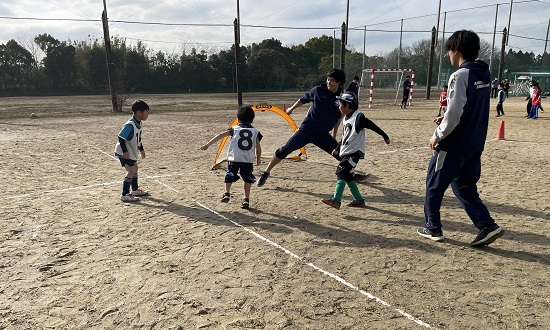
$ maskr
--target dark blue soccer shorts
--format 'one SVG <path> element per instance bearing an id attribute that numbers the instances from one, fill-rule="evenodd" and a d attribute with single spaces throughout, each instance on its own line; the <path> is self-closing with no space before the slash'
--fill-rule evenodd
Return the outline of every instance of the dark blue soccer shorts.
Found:
<path id="1" fill-rule="evenodd" d="M 253 165 L 246 163 L 229 163 L 228 166 L 224 181 L 226 183 L 232 183 L 238 181 L 240 178 L 238 174 L 239 173 L 245 183 L 255 183 L 256 179 L 253 173 Z"/>
<path id="2" fill-rule="evenodd" d="M 275 156 L 279 159 L 283 159 L 287 157 L 292 152 L 306 146 L 309 142 L 317 146 L 321 149 L 330 154 L 332 154 L 332 151 L 338 147 L 338 142 L 331 136 L 329 132 L 319 133 L 321 132 L 307 131 L 302 129 L 298 129 L 289 139 L 284 145 L 275 152 Z"/>
<path id="3" fill-rule="evenodd" d="M 125 167 L 127 165 L 131 167 L 135 165 L 136 161 L 137 160 L 127 159 L 126 159 L 122 157 L 118 157 L 118 158 L 120 162 L 122 167 Z"/>

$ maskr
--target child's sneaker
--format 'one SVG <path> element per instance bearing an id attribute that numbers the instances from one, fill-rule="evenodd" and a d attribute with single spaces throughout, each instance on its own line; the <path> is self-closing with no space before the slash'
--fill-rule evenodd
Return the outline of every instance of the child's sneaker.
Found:
<path id="1" fill-rule="evenodd" d="M 129 194 L 121 196 L 121 200 L 124 202 L 137 202 L 141 200 L 139 197 L 135 197 L 134 195 L 129 193 Z"/>
<path id="2" fill-rule="evenodd" d="M 341 202 L 334 199 L 335 198 L 331 198 L 329 199 L 323 199 L 321 200 L 323 203 L 328 205 L 337 209 L 340 209 L 341 203 Z"/>
<path id="3" fill-rule="evenodd" d="M 355 173 L 353 177 L 353 180 L 356 182 L 361 182 L 366 180 L 370 175 L 370 173 L 361 174 L 359 173 Z"/>
<path id="4" fill-rule="evenodd" d="M 243 209 L 249 209 L 249 198 L 244 198 L 242 202 L 241 207 Z"/>
<path id="5" fill-rule="evenodd" d="M 144 190 L 140 188 L 136 189 L 138 190 L 132 190 L 131 193 L 133 196 L 145 196 L 149 195 L 149 191 Z"/>
<path id="6" fill-rule="evenodd" d="M 364 199 L 362 200 L 354 200 L 346 205 L 349 207 L 365 207 L 366 205 Z"/>
<path id="7" fill-rule="evenodd" d="M 228 203 L 230 199 L 230 193 L 224 193 L 224 195 L 222 197 L 221 202 L 224 203 Z"/>

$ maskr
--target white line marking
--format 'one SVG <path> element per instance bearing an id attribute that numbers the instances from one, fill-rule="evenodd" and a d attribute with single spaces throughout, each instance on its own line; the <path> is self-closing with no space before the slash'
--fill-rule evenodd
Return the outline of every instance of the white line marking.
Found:
<path id="1" fill-rule="evenodd" d="M 114 159 L 118 159 L 118 157 L 115 157 L 113 154 L 109 153 L 106 152 L 96 147 L 92 146 L 91 147 L 106 155 Z"/>
<path id="2" fill-rule="evenodd" d="M 50 194 L 59 193 L 89 189 L 97 187 L 108 186 L 112 185 L 121 184 L 123 180 L 117 181 L 104 183 L 100 183 L 67 188 L 54 190 L 49 190 L 32 193 L 4 197 L 4 199 L 14 199 L 28 197 L 39 194 Z M 176 190 L 165 185 L 161 182 L 155 179 L 160 178 L 178 176 L 189 175 L 189 173 L 185 174 L 168 174 L 164 175 L 148 176 L 140 177 L 140 180 L 151 179 L 159 183 L 176 192 Z"/>
<path id="3" fill-rule="evenodd" d="M 426 149 L 430 149 L 429 148 L 427 145 L 426 147 L 422 147 L 410 148 L 399 149 L 388 151 L 381 151 L 377 153 L 379 154 L 387 154 L 400 152 L 413 151 Z"/>
<path id="4" fill-rule="evenodd" d="M 272 241 L 258 233 L 228 218 L 214 210 L 209 208 L 196 200 L 192 200 L 198 205 L 225 220 L 227 220 L 236 226 L 244 230 L 259 239 L 267 243 L 289 255 L 297 259 L 305 264 L 329 277 L 350 288 L 386 307 L 391 307 L 391 305 L 379 298 L 367 292 L 348 282 L 342 278 L 323 269 L 310 262 L 307 262 L 301 257 L 280 245 Z M 417 324 L 428 328 L 432 328 L 430 325 L 406 312 L 398 308 L 394 308 L 398 313 Z"/>

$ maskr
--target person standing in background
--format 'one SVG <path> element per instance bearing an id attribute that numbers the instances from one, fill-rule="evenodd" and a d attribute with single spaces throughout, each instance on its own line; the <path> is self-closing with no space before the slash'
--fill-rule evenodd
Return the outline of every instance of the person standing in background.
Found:
<path id="1" fill-rule="evenodd" d="M 409 98 L 410 92 L 411 87 L 410 76 L 406 76 L 406 79 L 403 84 L 403 98 L 401 104 L 401 109 L 406 109 L 406 106 Z"/>

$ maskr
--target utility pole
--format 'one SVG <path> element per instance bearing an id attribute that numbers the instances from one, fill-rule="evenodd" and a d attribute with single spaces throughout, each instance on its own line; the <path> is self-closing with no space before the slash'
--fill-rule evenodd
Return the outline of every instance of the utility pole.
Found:
<path id="1" fill-rule="evenodd" d="M 544 50 L 541 61 L 541 66 L 544 67 L 545 59 L 545 58 L 549 56 L 545 56 L 546 54 L 548 40 L 550 28 L 550 18 L 549 20 L 547 30 L 547 34 L 546 34 Z"/>
<path id="2" fill-rule="evenodd" d="M 240 11 L 239 0 L 237 0 L 237 17 L 234 21 L 234 26 L 235 48 L 235 59 L 236 81 L 237 91 L 238 103 L 239 108 L 243 105 L 242 98 L 241 82 L 240 71 L 241 62 L 240 53 Z"/>
<path id="3" fill-rule="evenodd" d="M 403 26 L 403 19 L 401 19 L 400 33 L 399 48 L 397 63 L 397 68 L 400 69 L 400 61 L 402 54 L 402 44 Z"/>
<path id="4" fill-rule="evenodd" d="M 104 10 L 102 14 L 103 29 L 106 54 L 107 68 L 109 86 L 112 104 L 112 112 L 122 112 L 122 104 L 119 109 L 116 93 L 115 73 L 111 47 L 107 13 L 106 0 L 103 0 Z"/>
<path id="5" fill-rule="evenodd" d="M 365 68 L 366 52 L 366 31 L 367 33 L 366 24 L 364 27 L 364 33 L 363 48 L 362 65 L 362 69 L 361 71 L 362 73 Z"/>
<path id="6" fill-rule="evenodd" d="M 332 60 L 333 58 L 332 68 L 336 68 L 336 32 L 337 31 L 333 30 L 333 53 Z"/>
<path id="7" fill-rule="evenodd" d="M 347 44 L 348 35 L 349 21 L 349 0 L 347 0 L 346 13 L 346 23 L 345 21 L 346 27 L 346 46 Z"/>
<path id="8" fill-rule="evenodd" d="M 437 85 L 438 83 L 438 88 L 442 85 L 441 82 L 442 61 L 442 57 L 444 52 L 445 42 L 444 40 L 446 23 L 446 16 L 447 12 L 444 12 L 443 28 L 442 33 L 442 38 L 440 50 L 439 59 L 439 63 L 438 80 Z"/>
<path id="9" fill-rule="evenodd" d="M 340 66 L 341 71 L 345 71 L 345 63 L 346 39 L 346 35 L 347 27 L 345 22 L 343 22 L 341 28 L 341 39 L 342 37 L 341 46 Z"/>
<path id="10" fill-rule="evenodd" d="M 439 4 L 437 20 L 436 37 L 436 46 L 439 41 L 438 40 L 439 27 L 440 21 L 441 5 L 441 0 L 439 0 Z"/>
<path id="11" fill-rule="evenodd" d="M 507 33 L 507 29 L 505 28 L 503 29 L 502 46 L 501 44 L 500 59 L 498 73 L 498 80 L 499 82 L 502 81 L 502 75 L 504 64 L 504 60 L 505 52 L 506 42 L 508 38 Z"/>
<path id="12" fill-rule="evenodd" d="M 427 77 L 426 95 L 426 99 L 430 99 L 432 80 L 433 62 L 435 50 L 436 29 L 435 26 L 432 29 L 432 36 L 431 41 L 430 54 Z"/>
<path id="13" fill-rule="evenodd" d="M 234 24 L 235 49 L 235 59 L 236 81 L 238 102 L 238 106 L 241 107 L 243 103 L 242 102 L 242 94 L 240 80 L 240 67 L 241 63 L 240 54 L 239 25 L 237 17 L 236 19 L 235 17 Z"/>
<path id="14" fill-rule="evenodd" d="M 510 1 L 509 18 L 507 32 L 507 36 L 506 45 L 508 45 L 509 37 L 509 33 L 511 21 L 512 13 L 513 4 L 513 0 L 510 0 Z"/>
<path id="15" fill-rule="evenodd" d="M 498 16 L 498 8 L 499 4 L 497 2 L 496 7 L 495 20 L 494 24 L 494 28 L 492 44 L 490 56 L 489 67 L 490 70 L 492 70 L 492 65 L 493 55 L 495 43 L 496 32 Z"/>

